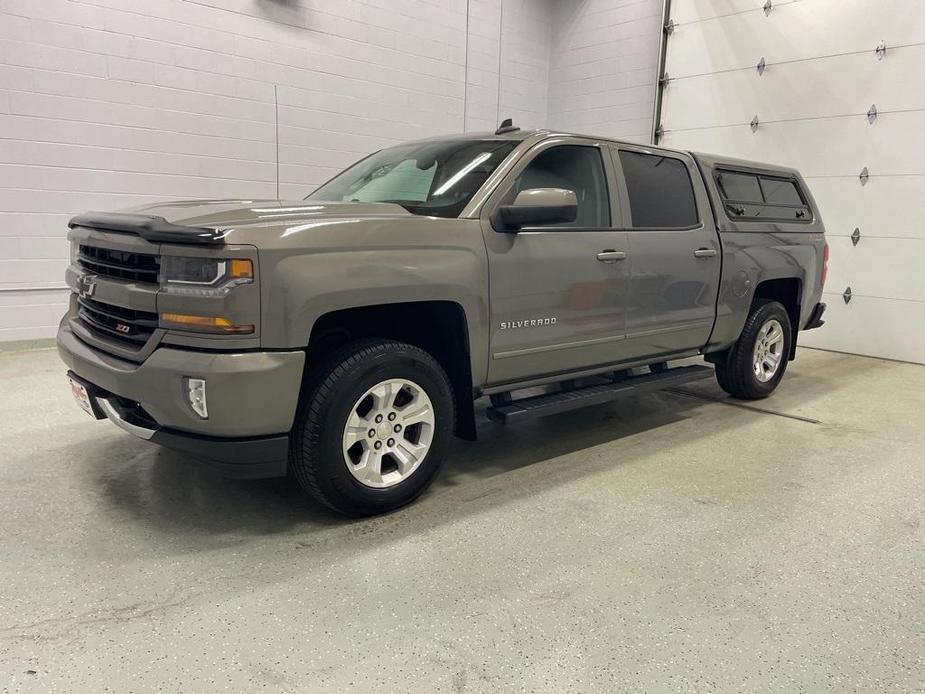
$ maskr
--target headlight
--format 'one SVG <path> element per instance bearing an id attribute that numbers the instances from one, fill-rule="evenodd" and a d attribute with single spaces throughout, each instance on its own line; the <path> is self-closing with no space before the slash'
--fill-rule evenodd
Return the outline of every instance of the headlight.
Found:
<path id="1" fill-rule="evenodd" d="M 159 326 L 171 330 L 200 333 L 232 335 L 249 335 L 255 332 L 256 319 L 259 315 L 259 295 L 255 287 L 255 260 L 235 258 L 177 256 L 163 255 L 160 261 L 160 297 L 158 303 L 160 317 Z"/>
<path id="2" fill-rule="evenodd" d="M 234 285 L 252 282 L 254 277 L 252 260 L 244 259 L 226 259 L 161 256 L 161 282 L 162 286 L 183 285 L 199 287 L 216 287 L 229 284 Z"/>

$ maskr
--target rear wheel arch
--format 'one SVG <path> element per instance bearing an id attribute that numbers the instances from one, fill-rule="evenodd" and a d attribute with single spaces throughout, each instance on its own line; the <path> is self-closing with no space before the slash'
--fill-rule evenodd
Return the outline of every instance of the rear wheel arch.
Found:
<path id="1" fill-rule="evenodd" d="M 783 305 L 789 316 L 793 337 L 789 350 L 788 359 L 793 360 L 796 354 L 796 336 L 799 329 L 802 300 L 803 282 L 799 277 L 786 277 L 782 278 L 767 279 L 760 282 L 755 288 L 749 312 L 753 311 L 761 302 L 775 301 Z"/>
<path id="2" fill-rule="evenodd" d="M 784 375 L 787 365 L 787 350 L 795 341 L 796 333 L 791 327 L 789 314 L 785 306 L 777 300 L 761 298 L 753 304 L 740 336 L 732 347 L 714 356 L 715 374 L 720 387 L 734 397 L 751 400 L 766 397 L 774 391 Z"/>
<path id="3" fill-rule="evenodd" d="M 432 355 L 444 369 L 452 383 L 456 407 L 456 435 L 473 441 L 476 437 L 476 432 L 469 323 L 464 307 L 455 301 L 436 300 L 393 303 L 350 307 L 331 311 L 320 316 L 312 326 L 307 343 L 306 375 L 311 371 L 312 365 L 322 362 L 326 356 L 351 341 L 367 338 L 395 340 L 417 347 Z"/>

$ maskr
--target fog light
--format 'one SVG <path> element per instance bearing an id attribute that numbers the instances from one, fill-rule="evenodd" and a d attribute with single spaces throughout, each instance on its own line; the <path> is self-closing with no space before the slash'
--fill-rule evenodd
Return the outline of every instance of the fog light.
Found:
<path id="1" fill-rule="evenodd" d="M 198 378 L 187 378 L 187 393 L 189 402 L 191 407 L 202 419 L 208 419 L 208 414 L 206 394 L 206 380 Z"/>

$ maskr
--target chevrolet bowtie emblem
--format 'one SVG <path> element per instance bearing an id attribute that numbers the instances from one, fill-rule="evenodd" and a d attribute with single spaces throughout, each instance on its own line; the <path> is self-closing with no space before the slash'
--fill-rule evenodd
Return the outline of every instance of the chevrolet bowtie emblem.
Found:
<path id="1" fill-rule="evenodd" d="M 77 292 L 80 297 L 87 298 L 92 297 L 95 291 L 97 275 L 81 275 L 77 281 Z"/>

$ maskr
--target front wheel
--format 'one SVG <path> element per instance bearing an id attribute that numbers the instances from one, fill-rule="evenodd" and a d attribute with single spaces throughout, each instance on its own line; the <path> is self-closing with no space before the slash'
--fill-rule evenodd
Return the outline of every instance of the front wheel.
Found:
<path id="1" fill-rule="evenodd" d="M 368 340 L 347 345 L 316 366 L 305 385 L 293 433 L 290 470 L 303 488 L 331 508 L 349 516 L 366 516 L 388 511 L 407 504 L 423 492 L 435 477 L 444 459 L 454 425 L 454 403 L 449 379 L 435 358 L 412 345 L 389 341 Z"/>
<path id="2" fill-rule="evenodd" d="M 739 339 L 716 364 L 716 375 L 719 385 L 732 396 L 743 399 L 758 399 L 766 397 L 774 391 L 785 373 L 792 343 L 792 330 L 789 316 L 783 305 L 775 301 L 765 300 L 756 303 L 748 317 Z"/>

